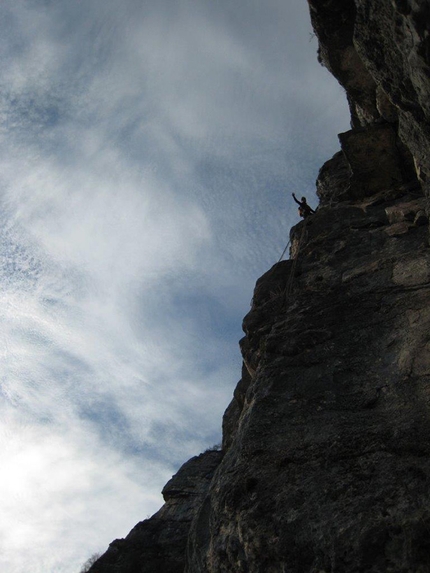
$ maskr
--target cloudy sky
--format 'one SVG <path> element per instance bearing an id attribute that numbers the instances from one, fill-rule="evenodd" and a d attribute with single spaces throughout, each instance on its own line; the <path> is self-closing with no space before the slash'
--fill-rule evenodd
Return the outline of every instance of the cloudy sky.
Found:
<path id="1" fill-rule="evenodd" d="M 105 550 L 112 539 L 125 536 L 134 524 L 160 508 L 162 486 L 186 459 L 221 441 L 221 419 L 240 374 L 239 338 L 256 279 L 278 260 L 298 215 L 289 193 L 306 194 L 315 208 L 314 182 L 319 168 L 338 148 L 336 133 L 349 129 L 346 100 L 335 80 L 318 63 L 305 0 L 6 0 L 0 5 L 0 308 L 1 364 L 0 441 L 2 468 L 0 475 L 0 570 L 4 573 L 75 573 L 92 553 Z"/>

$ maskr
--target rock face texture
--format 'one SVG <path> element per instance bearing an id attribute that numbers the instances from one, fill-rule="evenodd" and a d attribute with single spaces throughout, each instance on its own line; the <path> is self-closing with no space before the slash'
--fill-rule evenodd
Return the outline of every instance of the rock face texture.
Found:
<path id="1" fill-rule="evenodd" d="M 341 150 L 321 168 L 316 185 L 320 203 L 317 213 L 292 228 L 290 260 L 278 263 L 257 281 L 251 310 L 244 320 L 241 347 L 244 362 L 242 377 L 223 419 L 223 452 L 210 452 L 189 461 L 164 489 L 166 503 L 156 515 L 135 527 L 125 540 L 116 541 L 90 570 L 94 573 L 228 573 L 430 573 L 430 262 L 428 206 L 430 186 L 430 5 L 422 0 L 309 0 L 311 19 L 320 43 L 319 58 L 345 88 L 351 110 L 351 130 L 339 136 Z"/>

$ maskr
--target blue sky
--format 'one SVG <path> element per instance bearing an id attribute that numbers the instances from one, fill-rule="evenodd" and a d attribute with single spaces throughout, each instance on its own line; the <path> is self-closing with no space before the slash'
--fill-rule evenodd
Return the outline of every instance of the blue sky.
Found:
<path id="1" fill-rule="evenodd" d="M 105 550 L 112 539 L 125 536 L 134 524 L 160 508 L 162 486 L 186 459 L 221 441 L 221 419 L 240 374 L 241 321 L 248 309 L 256 279 L 278 260 L 298 213 L 289 193 L 305 194 L 315 207 L 314 182 L 319 168 L 338 148 L 336 134 L 349 128 L 344 92 L 318 62 L 305 1 L 270 0 L 265 2 L 162 0 L 3 0 L 0 9 L 0 224 L 0 305 L 1 365 L 0 438 L 3 464 L 0 479 L 0 570 L 5 573 L 75 573 L 91 553 Z"/>

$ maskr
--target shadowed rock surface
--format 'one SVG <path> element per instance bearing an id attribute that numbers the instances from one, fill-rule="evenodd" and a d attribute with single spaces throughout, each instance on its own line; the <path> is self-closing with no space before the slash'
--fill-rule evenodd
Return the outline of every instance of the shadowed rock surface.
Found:
<path id="1" fill-rule="evenodd" d="M 154 516 L 139 523 L 133 528 L 126 538 L 113 541 L 104 555 L 90 568 L 90 572 L 117 573 L 180 573 L 184 571 L 187 540 L 191 522 L 202 503 L 206 494 L 212 477 L 223 456 L 222 452 L 216 451 L 208 451 L 186 462 L 165 486 L 162 492 L 165 502 L 163 506 Z"/>
<path id="2" fill-rule="evenodd" d="M 345 88 L 351 111 L 351 130 L 339 136 L 341 150 L 322 167 L 316 183 L 320 204 L 316 214 L 292 228 L 290 260 L 278 263 L 257 281 L 251 310 L 243 322 L 245 336 L 240 343 L 244 364 L 241 378 L 223 418 L 223 453 L 211 452 L 187 462 L 164 491 L 166 504 L 154 517 L 138 525 L 125 540 L 114 542 L 106 554 L 89 570 L 93 573 L 183 572 L 188 573 L 430 573 L 430 263 L 428 208 L 430 165 L 430 4 L 416 0 L 309 0 L 311 19 L 320 44 L 319 58 Z"/>

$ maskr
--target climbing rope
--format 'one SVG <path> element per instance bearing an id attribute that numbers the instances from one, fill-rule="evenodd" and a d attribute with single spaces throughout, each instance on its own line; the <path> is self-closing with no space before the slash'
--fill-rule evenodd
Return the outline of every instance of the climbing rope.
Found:
<path id="1" fill-rule="evenodd" d="M 280 259 L 279 257 L 278 264 L 282 260 L 287 249 L 291 242 L 291 240 L 290 238 L 285 248 L 282 253 Z"/>
<path id="2" fill-rule="evenodd" d="M 286 298 L 290 296 L 292 292 L 293 281 L 294 279 L 295 271 L 300 250 L 304 237 L 306 229 L 306 222 L 303 226 L 300 236 L 295 255 L 287 283 L 285 292 Z"/>

